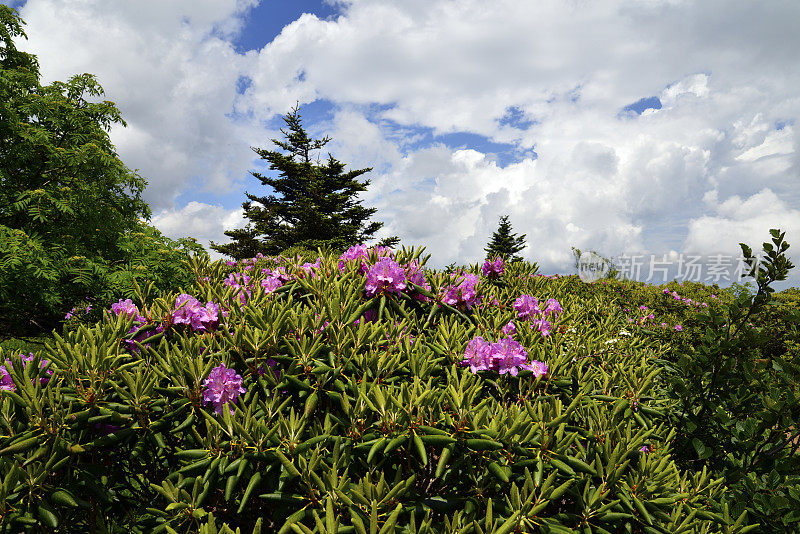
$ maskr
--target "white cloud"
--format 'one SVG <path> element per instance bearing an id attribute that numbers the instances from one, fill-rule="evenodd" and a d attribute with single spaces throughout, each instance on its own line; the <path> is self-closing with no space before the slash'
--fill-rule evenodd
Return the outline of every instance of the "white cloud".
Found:
<path id="1" fill-rule="evenodd" d="M 767 230 L 778 227 L 786 232 L 785 240 L 791 244 L 800 243 L 800 209 L 792 208 L 768 188 L 746 198 L 734 196 L 719 203 L 713 194 L 706 199 L 716 212 L 689 221 L 689 231 L 682 248 L 685 252 L 694 252 L 706 254 L 716 253 L 738 255 L 740 251 L 739 243 L 743 242 L 751 246 L 755 253 L 761 252 L 761 243 L 772 240 Z M 787 252 L 794 264 L 799 264 L 797 250 L 793 247 Z M 797 281 L 797 273 L 793 273 L 792 279 Z"/>
<path id="2" fill-rule="evenodd" d="M 173 239 L 184 237 L 188 235 L 194 237 L 207 248 L 214 258 L 221 256 L 209 249 L 210 242 L 223 243 L 229 239 L 223 234 L 227 230 L 237 229 L 245 226 L 246 221 L 243 217 L 243 210 L 239 208 L 230 210 L 225 209 L 221 206 L 192 201 L 181 209 L 163 210 L 153 216 L 152 223 L 165 235 Z"/>
<path id="3" fill-rule="evenodd" d="M 254 1 L 185 0 L 166 2 L 151 0 L 132 3 L 122 0 L 38 0 L 26 2 L 20 15 L 26 21 L 29 40 L 19 45 L 38 55 L 44 81 L 63 80 L 74 74 L 85 72 L 95 74 L 106 92 L 106 98 L 117 103 L 129 127 L 114 126 L 111 138 L 126 165 L 136 169 L 150 182 L 145 197 L 155 209 L 170 208 L 178 195 L 188 187 L 226 190 L 244 174 L 252 157 L 245 139 L 253 135 L 246 125 L 238 125 L 225 116 L 234 109 L 237 80 L 247 69 L 249 59 L 235 52 L 228 39 L 237 31 L 241 18 Z"/>
<path id="4" fill-rule="evenodd" d="M 202 175 L 212 187 L 223 190 L 252 165 L 248 145 L 263 146 L 264 133 L 257 123 L 294 105 L 324 98 L 336 104 L 332 120 L 310 127 L 333 136 L 330 151 L 351 168 L 375 166 L 364 202 L 379 208 L 377 218 L 386 222 L 385 235 L 396 234 L 408 242 L 428 245 L 437 264 L 478 260 L 500 214 L 509 214 L 516 232 L 528 234 L 526 256 L 555 271 L 569 268 L 571 245 L 612 254 L 633 250 L 665 254 L 748 239 L 760 244 L 774 225 L 797 232 L 800 203 L 800 139 L 792 122 L 800 118 L 800 71 L 796 67 L 800 3 L 790 0 L 756 4 L 742 0 L 674 1 L 601 0 L 594 2 L 499 0 L 490 4 L 476 0 L 350 0 L 336 21 L 303 14 L 262 50 L 236 55 L 229 42 L 250 4 L 229 2 L 146 3 L 134 8 L 123 2 L 40 0 L 28 4 L 22 12 L 45 71 L 56 77 L 85 70 L 97 73 L 132 125 L 113 134 L 123 157 L 152 181 L 148 199 L 169 210 L 175 195 Z M 425 132 L 472 132 L 521 148 L 514 163 L 501 167 L 488 153 L 419 142 Z M 657 95 L 663 108 L 638 115 L 619 113 L 626 105 Z M 240 75 L 253 80 L 244 95 L 237 96 L 235 87 Z M 521 122 L 500 121 L 516 108 Z M 244 121 L 225 117 L 233 109 Z"/>
<path id="5" fill-rule="evenodd" d="M 386 146 L 392 129 L 382 126 L 383 141 L 375 137 L 383 119 L 404 126 L 424 126 L 438 132 L 467 131 L 534 149 L 539 157 L 501 168 L 478 153 L 435 146 L 409 151 L 398 162 L 392 146 L 377 149 L 397 162 L 375 179 L 367 200 L 375 203 L 390 232 L 429 244 L 439 262 L 478 260 L 500 214 L 510 213 L 516 230 L 528 234 L 528 257 L 555 266 L 569 261 L 569 246 L 575 244 L 615 253 L 627 249 L 666 253 L 695 242 L 699 224 L 717 222 L 716 208 L 705 201 L 714 192 L 721 203 L 736 194 L 749 198 L 767 187 L 784 203 L 784 213 L 774 204 L 765 206 L 766 212 L 790 214 L 799 207 L 797 136 L 789 125 L 778 131 L 775 123 L 800 116 L 796 88 L 800 77 L 793 60 L 800 38 L 786 23 L 800 16 L 798 4 L 779 2 L 757 8 L 746 2 L 525 2 L 401 2 L 375 0 L 349 2 L 347 13 L 336 21 L 322 21 L 310 16 L 297 21 L 260 52 L 254 82 L 241 104 L 271 95 L 280 104 L 280 88 L 351 105 L 383 104 L 386 109 L 364 134 L 338 140 L 344 153 L 369 141 L 371 148 Z M 619 110 L 631 103 L 656 94 L 663 108 L 638 116 L 619 117 Z M 512 105 L 534 124 L 527 127 L 499 123 Z M 780 216 L 753 218 L 735 228 L 762 226 L 759 239 L 765 239 L 770 222 L 780 223 Z M 797 224 L 790 216 L 783 225 Z"/>

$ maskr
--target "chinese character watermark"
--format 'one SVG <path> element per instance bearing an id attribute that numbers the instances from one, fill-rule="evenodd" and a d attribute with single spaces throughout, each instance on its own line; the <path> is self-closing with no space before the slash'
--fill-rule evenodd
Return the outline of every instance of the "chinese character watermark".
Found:
<path id="1" fill-rule="evenodd" d="M 673 280 L 719 284 L 720 283 L 738 282 L 749 275 L 760 262 L 760 257 L 749 262 L 745 257 L 721 253 L 704 256 L 693 254 L 631 254 L 622 254 L 613 259 L 605 258 L 594 252 L 582 253 L 577 263 L 579 277 L 586 282 L 592 282 L 602 278 L 613 277 L 650 283 L 663 283 Z"/>

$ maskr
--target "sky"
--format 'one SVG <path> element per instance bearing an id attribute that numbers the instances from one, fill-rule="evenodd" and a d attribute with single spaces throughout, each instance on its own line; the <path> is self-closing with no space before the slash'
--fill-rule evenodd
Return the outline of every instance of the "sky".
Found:
<path id="1" fill-rule="evenodd" d="M 542 272 L 571 272 L 573 246 L 612 257 L 644 255 L 672 262 L 684 255 L 735 257 L 741 240 L 759 249 L 770 228 L 785 229 L 795 264 L 800 260 L 800 158 L 800 70 L 798 66 L 800 3 L 796 1 L 682 0 L 495 0 L 349 0 L 339 1 L 279 0 L 31 0 L 4 2 L 20 10 L 29 39 L 18 46 L 38 55 L 45 83 L 87 71 L 95 75 L 128 124 L 110 132 L 121 159 L 150 182 L 144 196 L 154 210 L 152 222 L 169 237 L 194 236 L 204 243 L 226 241 L 224 230 L 241 227 L 244 192 L 268 193 L 248 171 L 264 169 L 251 147 L 271 148 L 285 114 L 298 102 L 305 127 L 316 137 L 331 136 L 327 150 L 351 168 L 373 167 L 362 203 L 378 209 L 375 218 L 385 223 L 380 236 L 398 235 L 405 245 L 427 246 L 433 266 L 479 261 L 501 215 L 508 215 L 515 232 L 526 235 L 525 258 L 538 263 Z"/>

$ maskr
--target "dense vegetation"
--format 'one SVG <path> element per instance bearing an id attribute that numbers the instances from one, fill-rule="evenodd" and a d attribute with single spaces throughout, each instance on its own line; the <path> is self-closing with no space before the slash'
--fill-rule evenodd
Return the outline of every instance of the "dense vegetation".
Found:
<path id="1" fill-rule="evenodd" d="M 193 239 L 169 240 L 146 223 L 151 211 L 141 197 L 147 181 L 121 163 L 109 139 L 108 130 L 114 124 L 125 124 L 114 102 L 97 101 L 104 92 L 93 76 L 83 73 L 63 82 L 41 85 L 37 58 L 16 48 L 14 39 L 25 35 L 16 12 L 0 4 L 0 336 L 40 334 L 51 330 L 71 307 L 89 300 L 104 305 L 114 296 L 131 293 L 136 283 L 152 283 L 155 291 L 169 291 L 189 281 L 183 260 L 203 249 Z"/>
<path id="2" fill-rule="evenodd" d="M 146 182 L 117 158 L 107 130 L 123 118 L 90 74 L 42 87 L 35 57 L 16 49 L 13 39 L 24 35 L 16 12 L 0 4 L 0 337 L 45 333 L 35 351 L 17 338 L 0 346 L 0 532 L 131 532 L 428 533 L 593 532 L 700 533 L 797 532 L 800 525 L 799 424 L 800 291 L 794 289 L 775 295 L 771 287 L 791 270 L 783 234 L 773 229 L 760 267 L 744 244 L 753 285 L 727 288 L 675 282 L 659 287 L 615 279 L 613 269 L 593 284 L 571 276 L 544 276 L 515 256 L 525 245 L 504 216 L 488 245 L 485 264 L 428 270 L 422 251 L 362 246 L 381 226 L 356 198 L 367 185 L 357 179 L 369 169 L 348 171 L 330 155 L 323 165 L 310 156 L 329 142 L 308 137 L 296 109 L 286 117 L 285 141 L 274 140 L 281 151 L 256 150 L 279 177 L 254 175 L 278 195 L 250 195 L 244 206 L 251 225 L 228 235 L 234 242 L 216 247 L 240 261 L 211 262 L 194 239 L 170 240 L 146 223 L 150 208 L 140 198 Z"/>
<path id="3" fill-rule="evenodd" d="M 547 278 L 525 263 L 475 265 L 455 274 L 425 270 L 421 251 L 352 248 L 342 256 L 323 256 L 313 263 L 273 256 L 229 264 L 198 259 L 193 264 L 194 283 L 181 294 L 120 300 L 97 323 L 81 326 L 25 359 L 10 353 L 1 384 L 0 509 L 5 531 L 104 532 L 213 532 L 239 528 L 244 532 L 794 532 L 800 523 L 797 472 L 796 310 L 780 305 L 796 293 L 789 292 L 770 307 L 770 285 L 789 271 L 782 234 L 774 232 L 770 261 L 753 273 L 758 287 L 737 293 L 687 283 L 658 288 L 614 279 L 586 285 L 573 276 Z"/>

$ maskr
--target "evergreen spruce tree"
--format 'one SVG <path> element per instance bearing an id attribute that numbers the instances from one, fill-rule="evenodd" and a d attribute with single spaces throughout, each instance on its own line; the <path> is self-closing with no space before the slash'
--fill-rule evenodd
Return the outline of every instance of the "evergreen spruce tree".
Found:
<path id="1" fill-rule="evenodd" d="M 382 222 L 367 222 L 377 209 L 363 207 L 356 196 L 370 184 L 369 180 L 359 181 L 359 177 L 372 168 L 345 171 L 345 165 L 334 158 L 330 153 L 323 163 L 313 160 L 313 152 L 322 148 L 331 140 L 327 136 L 321 139 L 312 139 L 304 130 L 297 106 L 283 118 L 287 128 L 282 130 L 285 140 L 271 140 L 280 150 L 252 149 L 263 159 L 269 162 L 271 171 L 278 171 L 277 177 L 263 175 L 256 172 L 250 173 L 264 185 L 269 185 L 275 193 L 264 197 L 245 192 L 247 199 L 242 205 L 248 223 L 246 228 L 224 232 L 232 241 L 225 244 L 212 244 L 212 249 L 238 259 L 255 256 L 258 252 L 270 255 L 278 254 L 290 248 L 304 248 L 314 250 L 319 247 L 340 250 L 367 241 L 383 226 Z M 399 241 L 395 236 L 384 240 L 380 244 L 390 247 Z"/>
<path id="2" fill-rule="evenodd" d="M 498 229 L 494 232 L 490 241 L 485 248 L 487 255 L 487 259 L 492 259 L 500 256 L 505 261 L 522 261 L 521 256 L 515 255 L 525 247 L 525 234 L 518 236 L 512 233 L 512 228 L 507 215 L 500 218 Z"/>

